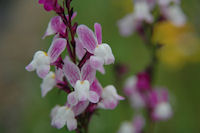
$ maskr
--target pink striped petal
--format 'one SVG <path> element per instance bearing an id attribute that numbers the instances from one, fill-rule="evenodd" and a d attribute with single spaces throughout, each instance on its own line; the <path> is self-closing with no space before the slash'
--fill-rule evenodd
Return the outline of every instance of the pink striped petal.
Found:
<path id="1" fill-rule="evenodd" d="M 43 39 L 48 36 L 58 33 L 64 34 L 65 32 L 66 27 L 62 20 L 60 16 L 56 16 L 52 18 L 49 23 L 46 31 L 43 37 L 42 36 Z"/>
<path id="2" fill-rule="evenodd" d="M 83 43 L 83 47 L 87 49 L 88 52 L 93 53 L 95 48 L 96 48 L 97 44 L 98 43 L 96 38 L 92 30 L 88 28 L 88 27 L 84 25 L 81 25 L 77 27 L 77 33 L 79 38 L 82 42 Z"/>
<path id="3" fill-rule="evenodd" d="M 93 82 L 96 76 L 96 70 L 92 68 L 89 61 L 87 61 L 84 65 L 81 70 L 81 80 L 83 81 L 84 80 L 88 80 L 90 84 L 90 86 Z"/>
<path id="4" fill-rule="evenodd" d="M 91 85 L 90 88 L 90 90 L 96 92 L 100 97 L 102 93 L 102 91 L 103 89 L 101 85 L 97 79 L 95 79 Z"/>
<path id="5" fill-rule="evenodd" d="M 72 92 L 68 95 L 67 100 L 68 98 L 68 103 L 73 106 L 75 106 L 78 102 L 78 100 L 76 96 L 76 92 Z"/>
<path id="6" fill-rule="evenodd" d="M 88 98 L 91 103 L 97 103 L 99 100 L 99 96 L 96 92 L 92 91 L 89 91 L 89 97 Z"/>
<path id="7" fill-rule="evenodd" d="M 72 62 L 70 61 L 69 57 L 66 57 L 64 61 L 64 66 L 63 67 L 64 73 L 67 78 L 69 82 L 72 86 L 73 88 L 75 85 L 77 80 L 80 80 L 80 71 L 78 67 L 79 66 L 77 66 Z"/>
<path id="8" fill-rule="evenodd" d="M 95 23 L 94 27 L 95 29 L 95 34 L 97 38 L 98 44 L 102 44 L 102 29 L 100 24 L 99 23 Z"/>
<path id="9" fill-rule="evenodd" d="M 54 63 L 64 50 L 66 46 L 66 42 L 67 43 L 65 39 L 60 38 L 58 39 L 53 40 L 53 41 L 48 51 L 48 53 L 47 53 L 51 60 L 51 63 Z"/>
<path id="10" fill-rule="evenodd" d="M 103 58 L 101 58 L 97 56 L 94 56 L 90 57 L 90 63 L 92 67 L 93 68 L 97 70 L 103 74 L 105 74 L 105 70 L 103 66 L 104 62 Z"/>
<path id="11" fill-rule="evenodd" d="M 38 3 L 41 4 L 45 3 L 46 0 L 39 0 Z"/>
<path id="12" fill-rule="evenodd" d="M 85 110 L 88 106 L 89 105 L 89 101 L 87 100 L 88 101 L 84 101 L 78 102 L 78 104 L 72 108 L 73 111 L 76 117 L 77 116 L 81 114 L 81 113 L 85 111 Z"/>
<path id="13" fill-rule="evenodd" d="M 86 52 L 86 51 L 83 46 L 81 41 L 77 38 L 75 38 L 76 44 L 76 54 L 79 60 L 81 60 L 85 54 Z"/>

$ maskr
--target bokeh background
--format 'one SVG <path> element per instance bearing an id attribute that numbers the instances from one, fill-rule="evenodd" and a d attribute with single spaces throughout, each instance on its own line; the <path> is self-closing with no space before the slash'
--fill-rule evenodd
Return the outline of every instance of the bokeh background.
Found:
<path id="1" fill-rule="evenodd" d="M 0 87 L 0 133 L 67 133 L 66 128 L 58 130 L 50 126 L 50 119 L 49 115 L 52 108 L 57 104 L 64 104 L 66 100 L 66 94 L 55 89 L 48 94 L 45 99 L 41 98 L 40 87 L 41 80 L 37 77 L 35 73 L 27 73 L 24 68 L 32 59 L 34 52 L 38 50 L 47 50 L 51 41 L 51 37 L 44 40 L 40 39 L 44 33 L 50 18 L 55 15 L 52 12 L 48 13 L 44 11 L 42 6 L 37 4 L 37 0 L 0 0 Z M 111 45 L 114 54 L 116 58 L 116 62 L 128 65 L 129 71 L 123 78 L 130 76 L 144 69 L 149 62 L 149 52 L 143 44 L 143 41 L 136 35 L 126 38 L 120 37 L 116 24 L 116 22 L 131 10 L 131 0 L 73 0 L 74 9 L 79 13 L 75 20 L 80 24 L 85 24 L 92 28 L 95 21 L 101 23 L 103 28 L 103 41 Z M 164 64 L 159 63 L 156 72 L 156 79 L 155 85 L 168 87 L 172 95 L 174 112 L 174 117 L 167 122 L 162 122 L 156 125 L 155 133 L 200 133 L 200 63 L 187 64 L 183 67 L 176 69 L 171 68 Z M 89 127 L 89 133 L 116 133 L 122 121 L 132 119 L 134 110 L 130 106 L 127 100 L 121 102 L 117 108 L 113 111 L 103 110 L 98 111 L 98 114 L 93 117 Z M 200 0 L 182 0 L 182 6 L 189 20 L 194 26 L 197 32 L 200 33 L 200 19 L 199 15 L 200 11 Z M 114 65 L 106 67 L 107 72 L 106 75 L 96 74 L 103 85 L 115 84 L 119 92 L 123 95 L 122 91 L 122 87 L 124 80 L 120 80 L 115 76 Z"/>

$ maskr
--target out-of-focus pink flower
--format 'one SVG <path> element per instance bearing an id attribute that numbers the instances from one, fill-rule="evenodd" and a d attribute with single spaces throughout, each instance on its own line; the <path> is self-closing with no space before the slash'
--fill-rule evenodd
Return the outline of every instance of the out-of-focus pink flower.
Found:
<path id="1" fill-rule="evenodd" d="M 138 29 L 139 29 L 139 28 L 142 24 L 144 22 L 148 23 L 152 23 L 153 21 L 153 17 L 151 13 L 151 7 L 148 3 L 147 1 L 135 1 L 134 10 L 133 12 L 125 16 L 125 17 L 118 21 L 118 23 L 117 23 L 119 28 L 120 34 L 124 36 L 129 36 Z"/>
<path id="2" fill-rule="evenodd" d="M 149 90 L 151 88 L 150 81 L 150 77 L 148 73 L 146 72 L 142 72 L 137 75 L 138 80 L 136 85 L 138 89 L 142 91 L 145 90 Z"/>
<path id="3" fill-rule="evenodd" d="M 101 73 L 105 73 L 105 71 L 103 65 L 108 65 L 112 63 L 114 63 L 115 58 L 114 57 L 111 49 L 109 45 L 104 43 L 102 43 L 102 32 L 101 25 L 97 23 L 96 22 L 94 26 L 95 28 L 95 35 L 92 30 L 87 27 L 88 26 L 82 25 L 78 26 L 77 29 L 78 38 L 80 41 L 83 47 L 84 48 L 94 56 L 91 56 L 90 59 L 90 63 L 93 68 L 101 72 Z"/>
<path id="4" fill-rule="evenodd" d="M 43 4 L 45 10 L 48 11 L 55 10 L 59 8 L 59 6 L 57 0 L 39 0 L 38 2 L 39 4 Z"/>
<path id="5" fill-rule="evenodd" d="M 119 133 L 142 133 L 142 131 L 145 125 L 145 121 L 143 117 L 140 115 L 136 115 L 134 119 L 133 118 L 133 122 L 129 122 L 127 121 L 122 123 L 122 124 L 118 132 Z"/>
<path id="6" fill-rule="evenodd" d="M 118 105 L 118 101 L 120 100 L 124 100 L 124 97 L 121 96 L 117 94 L 116 88 L 112 85 L 109 85 L 103 89 L 102 94 L 102 98 L 98 105 L 100 108 L 107 109 L 113 109 Z"/>
<path id="7" fill-rule="evenodd" d="M 173 114 L 171 106 L 169 102 L 168 94 L 167 90 L 163 90 L 165 89 L 161 90 L 155 90 L 150 93 L 149 98 L 149 105 L 152 109 L 152 114 L 151 114 L 153 119 L 156 120 L 160 121 L 164 120 L 168 120 L 172 115 Z"/>
<path id="8" fill-rule="evenodd" d="M 64 50 L 66 46 L 66 41 L 65 39 L 57 38 L 59 39 L 54 39 L 47 53 L 42 51 L 37 51 L 34 56 L 33 59 L 30 64 L 26 66 L 26 70 L 28 71 L 32 71 L 36 70 L 37 73 L 40 78 L 44 78 L 48 73 L 50 69 L 50 64 L 55 62 L 58 58 L 60 55 Z"/>
<path id="9" fill-rule="evenodd" d="M 124 89 L 124 92 L 129 99 L 133 108 L 135 109 L 139 109 L 143 108 L 146 104 L 145 105 L 145 100 L 142 94 L 137 87 L 138 78 L 135 76 L 131 76 L 133 77 L 129 77 L 126 81 Z"/>
<path id="10" fill-rule="evenodd" d="M 70 60 L 67 56 L 64 61 L 64 65 L 63 67 L 65 76 L 66 76 L 69 82 L 75 90 L 76 91 L 71 92 L 68 96 L 68 103 L 73 106 L 74 106 L 80 101 L 84 101 L 88 100 L 93 103 L 97 103 L 99 100 L 99 95 L 94 91 L 90 90 L 90 86 L 93 82 L 96 76 L 96 70 L 91 67 L 89 62 L 86 62 L 80 71 L 77 65 L 76 65 L 72 62 Z"/>

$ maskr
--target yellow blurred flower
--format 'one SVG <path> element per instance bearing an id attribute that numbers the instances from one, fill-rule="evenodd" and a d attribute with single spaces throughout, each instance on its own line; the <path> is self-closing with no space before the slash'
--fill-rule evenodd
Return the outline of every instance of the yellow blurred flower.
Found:
<path id="1" fill-rule="evenodd" d="M 187 24 L 186 24 L 183 26 L 178 27 L 174 25 L 171 22 L 167 21 L 163 21 L 165 22 L 161 22 L 155 25 L 153 36 L 153 43 L 157 44 L 161 44 L 162 46 L 157 52 L 158 58 L 166 64 L 170 66 L 176 67 L 180 67 L 187 63 L 191 62 L 195 62 L 200 61 L 200 41 L 196 34 L 195 34 L 194 30 L 191 25 Z"/>

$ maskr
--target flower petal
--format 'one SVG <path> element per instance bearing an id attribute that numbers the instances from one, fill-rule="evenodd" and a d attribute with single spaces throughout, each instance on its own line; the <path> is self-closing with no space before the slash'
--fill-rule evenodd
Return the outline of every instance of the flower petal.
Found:
<path id="1" fill-rule="evenodd" d="M 80 101 L 86 101 L 88 99 L 90 84 L 88 80 L 80 81 L 79 79 L 76 83 L 74 89 L 75 87 L 75 92 L 77 93 L 77 97 L 79 100 Z"/>
<path id="2" fill-rule="evenodd" d="M 102 29 L 100 24 L 99 23 L 95 23 L 94 27 L 95 29 L 95 34 L 97 38 L 98 44 L 101 44 L 102 42 Z"/>
<path id="3" fill-rule="evenodd" d="M 62 107 L 57 108 L 57 112 L 56 110 L 55 115 L 52 119 L 51 125 L 59 129 L 61 129 L 66 123 L 69 116 L 67 115 L 69 115 L 68 112 L 69 108 L 68 110 L 66 106 L 62 106 Z"/>
<path id="4" fill-rule="evenodd" d="M 98 103 L 99 99 L 99 95 L 95 92 L 93 91 L 89 91 L 89 97 L 88 98 L 91 103 Z"/>
<path id="5" fill-rule="evenodd" d="M 103 74 L 105 74 L 105 70 L 103 66 L 104 62 L 103 58 L 97 57 L 99 56 L 91 56 L 90 59 L 90 64 L 92 68 L 97 70 Z"/>
<path id="6" fill-rule="evenodd" d="M 75 105 L 77 106 L 72 107 L 73 111 L 75 114 L 75 116 L 77 116 L 83 112 L 84 110 L 85 112 L 85 110 L 88 106 L 89 105 L 89 101 L 80 101 L 82 102 L 77 102 L 79 103 Z"/>
<path id="7" fill-rule="evenodd" d="M 76 129 L 77 127 L 77 120 L 73 117 L 75 116 L 72 116 L 67 119 L 67 124 L 66 122 L 68 130 L 71 131 Z"/>
<path id="8" fill-rule="evenodd" d="M 60 38 L 58 39 L 53 40 L 53 41 L 48 51 L 48 53 L 47 53 L 51 60 L 51 63 L 54 63 L 60 55 L 64 50 L 66 46 L 66 42 L 67 43 L 65 39 Z"/>
<path id="9" fill-rule="evenodd" d="M 50 68 L 50 65 L 39 65 L 41 66 L 37 67 L 37 71 L 36 69 L 37 74 L 40 78 L 44 78 L 49 72 Z"/>
<path id="10" fill-rule="evenodd" d="M 82 42 L 77 38 L 75 38 L 76 44 L 76 54 L 80 61 L 82 59 L 86 52 L 86 51 L 83 46 Z"/>
<path id="11" fill-rule="evenodd" d="M 45 33 L 43 37 L 42 36 L 43 39 L 48 36 L 58 33 L 64 34 L 65 32 L 66 27 L 62 20 L 60 16 L 56 16 L 52 18 L 49 23 Z"/>
<path id="12" fill-rule="evenodd" d="M 36 65 L 34 61 L 30 61 L 32 62 L 26 66 L 25 69 L 30 72 L 30 71 L 34 71 L 36 68 L 36 66 L 34 65 Z"/>
<path id="13" fill-rule="evenodd" d="M 84 65 L 81 70 L 81 80 L 88 80 L 90 84 L 92 84 L 96 76 L 96 70 L 93 68 L 91 66 L 89 61 L 87 61 Z"/>
<path id="14" fill-rule="evenodd" d="M 87 27 L 88 26 L 83 25 L 79 25 L 77 28 L 77 33 L 79 38 L 82 42 L 84 48 L 86 48 L 88 52 L 93 53 L 95 48 L 97 44 L 97 40 L 92 30 Z"/>
<path id="15" fill-rule="evenodd" d="M 75 106 L 78 102 L 78 101 L 77 97 L 76 92 L 72 92 L 68 95 L 67 100 L 68 98 L 68 103 L 73 106 Z"/>
<path id="16" fill-rule="evenodd" d="M 99 96 L 100 97 L 103 89 L 101 85 L 97 79 L 96 78 L 92 84 L 91 83 L 90 90 L 96 92 Z"/>
<path id="17" fill-rule="evenodd" d="M 53 89 L 53 88 L 56 84 L 55 75 L 53 72 L 49 72 L 45 77 L 43 80 L 42 84 L 41 85 L 42 93 L 42 97 L 45 97 L 48 92 Z"/>
<path id="18" fill-rule="evenodd" d="M 70 61 L 69 57 L 66 57 L 64 61 L 64 66 L 63 67 L 64 73 L 70 83 L 74 88 L 75 85 L 77 80 L 80 80 L 80 71 L 78 67 L 79 66 L 77 66 L 72 62 Z"/>

